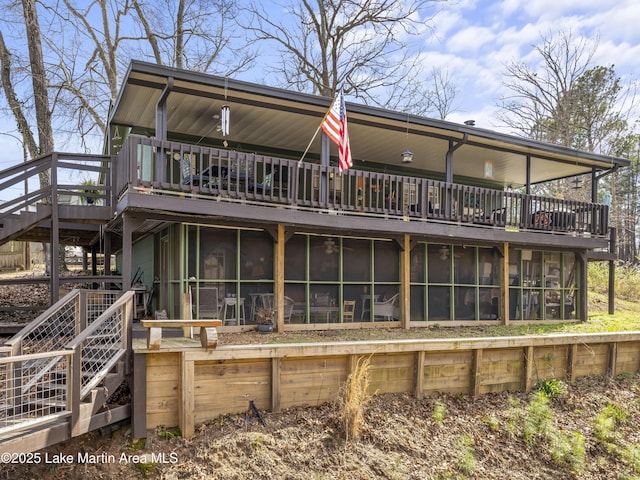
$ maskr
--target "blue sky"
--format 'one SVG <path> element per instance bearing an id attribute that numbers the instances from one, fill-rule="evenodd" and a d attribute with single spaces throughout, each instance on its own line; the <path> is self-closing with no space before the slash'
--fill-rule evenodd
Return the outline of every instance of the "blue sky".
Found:
<path id="1" fill-rule="evenodd" d="M 594 65 L 614 65 L 618 75 L 628 82 L 637 82 L 640 75 L 640 3 L 636 0 L 452 0 L 438 6 L 438 12 L 434 18 L 434 35 L 415 39 L 425 70 L 438 67 L 448 72 L 459 91 L 456 102 L 457 110 L 446 119 L 457 122 L 474 119 L 478 127 L 501 130 L 496 118 L 498 100 L 505 92 L 501 82 L 505 64 L 515 60 L 534 62 L 532 45 L 539 44 L 543 34 L 547 36 L 561 30 L 571 28 L 574 34 L 598 41 L 598 48 L 593 61 Z M 22 160 L 20 144 L 14 137 L 0 134 L 1 170 Z M 14 120 L 4 115 L 0 119 L 0 132 L 9 132 L 16 136 Z M 258 76 L 251 77 L 245 74 L 241 79 L 259 82 Z M 58 148 L 68 150 L 71 146 L 60 146 Z"/>
<path id="2" fill-rule="evenodd" d="M 499 128 L 495 118 L 498 100 L 505 92 L 502 82 L 505 64 L 517 60 L 532 64 L 536 61 L 532 46 L 540 43 L 542 34 L 548 37 L 557 31 L 570 29 L 575 34 L 597 42 L 598 47 L 593 61 L 594 65 L 615 65 L 616 73 L 626 81 L 637 82 L 640 75 L 640 3 L 635 0 L 507 0 L 500 1 L 481 0 L 460 0 L 442 5 L 435 18 L 435 36 L 426 43 L 423 56 L 425 63 L 447 70 L 458 88 L 458 110 L 447 118 L 453 121 L 476 120 L 478 126 L 486 128 Z"/>

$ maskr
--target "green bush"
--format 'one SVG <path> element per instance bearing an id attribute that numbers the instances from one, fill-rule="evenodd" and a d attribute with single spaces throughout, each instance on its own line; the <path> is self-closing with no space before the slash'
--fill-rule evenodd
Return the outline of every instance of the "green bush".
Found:
<path id="1" fill-rule="evenodd" d="M 566 384 L 562 380 L 553 379 L 551 380 L 546 380 L 541 382 L 537 385 L 536 389 L 544 394 L 548 399 L 552 401 L 557 399 L 566 394 L 568 389 Z"/>
<path id="2" fill-rule="evenodd" d="M 635 265 L 629 264 L 621 264 L 616 266 L 615 271 L 615 293 L 617 298 L 630 301 L 636 301 L 640 296 L 640 273 Z M 587 273 L 589 289 L 598 293 L 605 293 L 608 291 L 609 273 L 609 267 L 608 262 L 589 262 Z"/>

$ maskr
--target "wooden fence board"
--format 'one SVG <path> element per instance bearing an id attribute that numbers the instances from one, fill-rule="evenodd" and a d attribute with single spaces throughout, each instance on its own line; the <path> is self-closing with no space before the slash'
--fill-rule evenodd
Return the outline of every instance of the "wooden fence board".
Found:
<path id="1" fill-rule="evenodd" d="M 640 370 L 640 342 L 622 342 L 618 344 L 616 371 L 619 372 L 634 372 Z"/>
<path id="2" fill-rule="evenodd" d="M 575 376 L 576 378 L 584 376 L 595 375 L 605 375 L 607 372 L 609 353 L 609 344 L 601 343 L 599 344 L 579 344 L 577 350 L 577 356 L 575 364 Z"/>
<path id="3" fill-rule="evenodd" d="M 396 393 L 412 391 L 414 380 L 414 354 L 392 354 L 390 355 L 375 355 L 371 358 L 370 365 L 370 391 L 382 393 Z"/>
<path id="4" fill-rule="evenodd" d="M 222 414 L 247 412 L 252 399 L 260 410 L 319 404 L 337 399 L 338 392 L 359 357 L 370 356 L 370 391 L 380 393 L 397 392 L 427 395 L 438 392 L 477 395 L 493 392 L 525 390 L 545 379 L 570 379 L 588 375 L 632 373 L 640 369 L 640 332 L 592 334 L 479 339 L 354 342 L 281 345 L 220 346 L 215 350 L 192 348 L 151 351 L 137 350 L 136 355 L 146 355 L 146 402 L 141 402 L 142 409 L 133 415 L 141 414 L 148 427 L 184 425 L 189 430 L 195 424 L 211 420 Z M 193 382 L 193 388 L 184 382 Z"/>
<path id="5" fill-rule="evenodd" d="M 533 385 L 546 380 L 556 379 L 561 380 L 567 380 L 567 376 L 569 353 L 569 346 L 546 346 L 544 347 L 538 347 L 534 348 L 532 375 L 532 381 Z"/>

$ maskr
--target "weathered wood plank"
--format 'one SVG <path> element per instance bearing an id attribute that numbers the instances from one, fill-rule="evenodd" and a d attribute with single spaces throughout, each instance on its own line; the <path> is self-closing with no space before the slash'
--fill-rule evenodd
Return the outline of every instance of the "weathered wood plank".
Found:
<path id="1" fill-rule="evenodd" d="M 194 424 L 211 420 L 221 414 L 247 412 L 252 399 L 260 410 L 319 404 L 334 400 L 358 357 L 371 356 L 371 392 L 413 392 L 428 395 L 436 392 L 484 394 L 490 392 L 513 391 L 531 388 L 540 381 L 552 378 L 573 378 L 586 375 L 604 375 L 614 363 L 616 373 L 636 372 L 640 365 L 640 336 L 635 332 L 628 334 L 552 336 L 502 339 L 493 343 L 485 339 L 392 342 L 350 342 L 342 344 L 227 346 L 211 351 L 187 348 L 177 352 L 138 350 L 135 355 L 143 355 L 146 361 L 146 428 L 180 425 L 190 431 L 190 420 Z M 612 342 L 617 344 L 615 357 L 611 355 Z M 190 376 L 193 387 L 185 386 Z M 193 403 L 193 409 L 188 405 L 189 397 Z M 187 419 L 189 409 L 193 412 Z"/>
<path id="2" fill-rule="evenodd" d="M 195 386 L 194 361 L 185 361 L 183 355 L 181 363 L 181 367 L 179 387 L 179 399 L 178 410 L 179 426 L 184 438 L 189 439 L 195 434 L 195 425 L 194 421 L 195 411 L 195 405 L 194 390 Z"/>
<path id="3" fill-rule="evenodd" d="M 617 360 L 616 371 L 621 372 L 634 372 L 640 370 L 640 342 L 620 342 L 618 345 Z"/>

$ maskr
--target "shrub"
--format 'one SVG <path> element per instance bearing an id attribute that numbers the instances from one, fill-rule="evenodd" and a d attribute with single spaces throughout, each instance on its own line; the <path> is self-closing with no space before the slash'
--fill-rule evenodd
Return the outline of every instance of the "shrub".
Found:
<path id="1" fill-rule="evenodd" d="M 566 394 L 568 389 L 566 384 L 562 380 L 553 379 L 551 380 L 546 380 L 541 382 L 537 385 L 536 389 L 544 394 L 548 399 L 552 401 L 557 399 Z"/>

